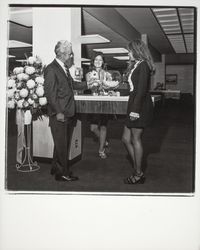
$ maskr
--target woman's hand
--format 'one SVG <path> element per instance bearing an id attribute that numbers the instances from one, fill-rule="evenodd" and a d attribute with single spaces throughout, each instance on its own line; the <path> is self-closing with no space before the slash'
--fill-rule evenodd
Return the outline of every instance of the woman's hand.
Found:
<path id="1" fill-rule="evenodd" d="M 129 114 L 130 120 L 132 120 L 133 121 L 139 119 L 140 117 L 139 113 L 132 112 Z"/>

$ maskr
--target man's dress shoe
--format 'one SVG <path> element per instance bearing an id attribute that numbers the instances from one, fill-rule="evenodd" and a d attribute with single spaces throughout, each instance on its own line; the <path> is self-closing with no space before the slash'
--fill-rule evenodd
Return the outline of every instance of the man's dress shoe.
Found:
<path id="1" fill-rule="evenodd" d="M 52 169 L 51 167 L 50 173 L 51 175 L 55 175 L 60 172 L 58 169 L 53 167 Z M 70 177 L 72 174 L 71 170 L 69 173 Z"/>
<path id="2" fill-rule="evenodd" d="M 66 181 L 70 182 L 72 181 L 76 181 L 80 178 L 74 176 L 70 176 L 60 175 L 55 175 L 55 180 L 58 181 Z"/>

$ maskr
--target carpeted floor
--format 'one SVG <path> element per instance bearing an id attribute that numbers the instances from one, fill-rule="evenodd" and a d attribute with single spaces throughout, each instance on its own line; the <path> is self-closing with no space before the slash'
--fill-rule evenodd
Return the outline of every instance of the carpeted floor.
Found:
<path id="1" fill-rule="evenodd" d="M 7 189 L 10 191 L 31 191 L 32 194 L 35 191 L 61 191 L 67 193 L 75 192 L 77 194 L 88 192 L 92 194 L 98 192 L 102 194 L 135 194 L 139 193 L 144 194 L 173 193 L 192 193 L 194 190 L 194 161 L 194 131 L 193 106 L 185 104 L 180 101 L 169 100 L 164 106 L 158 105 L 155 109 L 155 116 L 154 121 L 151 127 L 146 129 L 143 137 L 144 147 L 144 159 L 143 168 L 147 178 L 145 184 L 133 185 L 127 185 L 123 183 L 123 179 L 131 174 L 131 168 L 126 151 L 121 141 L 121 137 L 123 128 L 123 117 L 109 121 L 108 134 L 110 143 L 109 156 L 106 160 L 98 158 L 98 144 L 94 141 L 90 131 L 88 122 L 84 120 L 83 137 L 83 149 L 82 160 L 72 165 L 73 173 L 81 179 L 76 182 L 57 182 L 50 174 L 50 163 L 46 162 L 39 162 L 40 168 L 38 171 L 29 173 L 17 172 L 15 165 L 16 143 L 16 129 L 13 118 L 9 118 L 8 128 L 7 149 L 7 182 Z"/>

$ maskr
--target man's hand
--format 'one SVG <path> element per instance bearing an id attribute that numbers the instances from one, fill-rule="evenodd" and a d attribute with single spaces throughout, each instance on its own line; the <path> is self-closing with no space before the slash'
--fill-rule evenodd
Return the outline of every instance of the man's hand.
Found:
<path id="1" fill-rule="evenodd" d="M 56 115 L 57 121 L 64 122 L 65 120 L 64 114 L 62 113 L 57 113 Z"/>

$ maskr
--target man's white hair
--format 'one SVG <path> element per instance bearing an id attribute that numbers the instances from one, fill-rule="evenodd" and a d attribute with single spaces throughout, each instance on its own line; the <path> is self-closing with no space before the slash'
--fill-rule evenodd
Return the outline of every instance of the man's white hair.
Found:
<path id="1" fill-rule="evenodd" d="M 58 57 L 62 54 L 64 54 L 69 53 L 70 49 L 71 49 L 72 45 L 69 41 L 65 40 L 62 40 L 58 41 L 55 47 L 54 51 L 57 57 Z"/>

